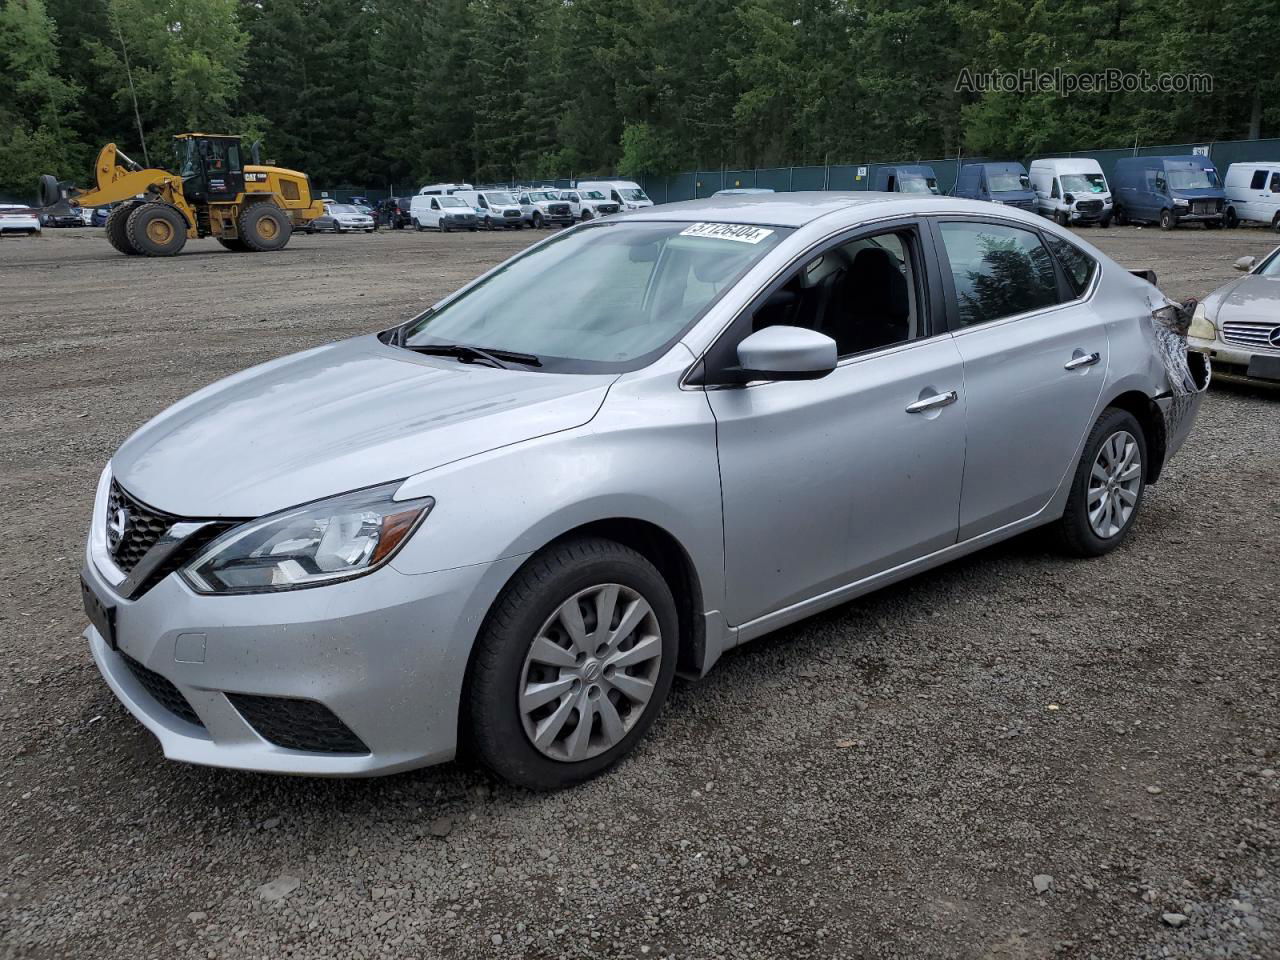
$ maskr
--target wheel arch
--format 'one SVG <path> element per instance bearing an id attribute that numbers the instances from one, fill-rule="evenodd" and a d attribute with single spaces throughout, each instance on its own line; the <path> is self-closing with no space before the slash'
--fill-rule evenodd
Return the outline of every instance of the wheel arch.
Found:
<path id="1" fill-rule="evenodd" d="M 1144 393 L 1138 390 L 1128 390 L 1119 394 L 1108 402 L 1105 406 L 1121 409 L 1133 415 L 1143 429 L 1147 446 L 1147 457 L 1146 484 L 1153 484 L 1158 481 L 1165 462 L 1168 438 L 1163 414 L 1157 404 Z"/>

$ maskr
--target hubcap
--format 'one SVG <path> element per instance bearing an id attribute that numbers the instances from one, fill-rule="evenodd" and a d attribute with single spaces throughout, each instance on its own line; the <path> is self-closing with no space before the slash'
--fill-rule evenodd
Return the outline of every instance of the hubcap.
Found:
<path id="1" fill-rule="evenodd" d="M 258 229 L 261 236 L 267 239 L 274 239 L 278 232 L 278 225 L 269 217 L 265 217 L 258 223 Z"/>
<path id="2" fill-rule="evenodd" d="M 1119 534 L 1130 520 L 1137 504 L 1142 482 L 1142 465 L 1138 443 L 1128 431 L 1118 431 L 1106 439 L 1102 445 L 1091 471 L 1088 489 L 1088 519 L 1093 532 L 1101 538 L 1108 539 Z"/>
<path id="3" fill-rule="evenodd" d="M 146 224 L 146 231 L 149 238 L 154 242 L 161 244 L 167 243 L 173 237 L 173 226 L 166 221 L 161 219 L 154 219 Z"/>
<path id="4" fill-rule="evenodd" d="M 662 640 L 657 618 L 650 605 L 637 591 L 619 584 L 603 584 L 583 590 L 564 602 L 543 624 L 527 654 L 520 681 L 518 706 L 527 737 L 544 756 L 563 762 L 581 761 L 603 753 L 621 741 L 640 719 L 653 694 L 661 666 Z"/>

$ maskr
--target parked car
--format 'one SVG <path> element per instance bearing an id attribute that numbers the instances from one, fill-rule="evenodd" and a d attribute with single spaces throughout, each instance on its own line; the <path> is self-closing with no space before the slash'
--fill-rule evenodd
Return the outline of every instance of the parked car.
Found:
<path id="1" fill-rule="evenodd" d="M 575 219 L 584 221 L 616 213 L 621 209 L 619 204 L 607 198 L 604 193 L 598 190 L 581 190 L 576 188 L 558 191 L 559 199 L 568 203 Z"/>
<path id="2" fill-rule="evenodd" d="M 575 219 L 569 202 L 560 200 L 556 192 L 547 190 L 530 189 L 519 193 L 518 200 L 524 221 L 535 229 L 556 225 L 563 226 L 572 225 Z"/>
<path id="3" fill-rule="evenodd" d="M 522 229 L 524 225 L 522 211 L 515 197 L 509 191 L 496 189 L 483 190 L 457 190 L 452 195 L 461 198 L 473 207 L 478 218 L 479 225 L 489 230 L 498 229 Z"/>
<path id="4" fill-rule="evenodd" d="M 308 223 L 306 230 L 308 234 L 316 232 L 331 232 L 338 233 L 358 231 L 372 232 L 374 228 L 372 216 L 351 204 L 330 203 L 325 205 L 325 213 Z"/>
<path id="5" fill-rule="evenodd" d="M 1280 386 L 1280 246 L 1260 261 L 1244 256 L 1236 263 L 1237 268 L 1247 272 L 1247 276 L 1237 278 L 1214 291 L 1197 306 L 1189 333 L 1190 346 L 1211 358 L 1215 373 L 1231 379 L 1246 380 Z"/>
<path id="6" fill-rule="evenodd" d="M 42 228 L 41 219 L 37 211 L 24 205 L 8 204 L 0 204 L 0 234 L 9 233 L 16 233 L 35 234 L 40 233 Z"/>
<path id="7" fill-rule="evenodd" d="M 1096 160 L 1089 158 L 1046 158 L 1032 162 L 1029 176 L 1036 198 L 1036 211 L 1064 226 L 1096 224 L 1104 228 L 1109 227 L 1113 213 L 1112 195 L 1101 167 Z"/>
<path id="8" fill-rule="evenodd" d="M 712 194 L 713 197 L 724 196 L 738 196 L 764 194 L 770 194 L 774 193 L 773 188 L 750 187 L 752 188 L 728 188 L 719 190 Z"/>
<path id="9" fill-rule="evenodd" d="M 105 227 L 107 220 L 114 205 L 96 207 L 92 211 L 90 225 L 97 227 Z"/>
<path id="10" fill-rule="evenodd" d="M 636 182 L 625 180 L 601 180 L 597 181 L 578 181 L 575 186 L 578 191 L 598 192 L 604 197 L 617 204 L 620 210 L 630 210 L 641 209 L 654 206 L 653 202 Z"/>
<path id="11" fill-rule="evenodd" d="M 1269 225 L 1280 233 L 1280 162 L 1255 162 L 1251 163 L 1234 163 L 1229 166 L 1224 177 L 1224 189 L 1227 205 L 1224 216 L 1224 223 L 1229 227 L 1234 227 L 1244 220 Z"/>
<path id="12" fill-rule="evenodd" d="M 385 200 L 380 204 L 380 210 L 383 220 L 394 229 L 401 229 L 412 224 L 411 211 L 412 197 L 393 197 Z"/>
<path id="13" fill-rule="evenodd" d="M 973 163 L 962 166 L 954 191 L 954 196 L 987 201 L 1026 210 L 1035 210 L 1035 195 L 1031 188 L 1030 178 L 1021 163 L 1013 162 L 995 163 Z"/>
<path id="14" fill-rule="evenodd" d="M 445 232 L 462 229 L 468 230 L 473 232 L 477 230 L 478 219 L 474 209 L 462 197 L 453 195 L 419 195 L 412 198 L 410 211 L 413 224 L 418 231 L 430 228 Z"/>
<path id="15" fill-rule="evenodd" d="M 1111 180 L 1115 195 L 1115 217 L 1120 224 L 1146 222 L 1159 224 L 1162 230 L 1172 229 L 1181 223 L 1200 222 L 1208 228 L 1218 228 L 1223 223 L 1226 198 L 1215 168 L 1205 156 L 1128 157 L 1117 160 Z"/>
<path id="16" fill-rule="evenodd" d="M 877 168 L 872 187 L 874 191 L 929 194 L 940 194 L 936 175 L 932 167 L 927 165 L 900 165 Z"/>
<path id="17" fill-rule="evenodd" d="M 405 323 L 259 365 L 199 391 L 137 430 L 110 459 L 99 480 L 82 575 L 89 647 L 109 686 L 173 759 L 218 766 L 313 775 L 375 775 L 451 759 L 462 736 L 483 764 L 524 787 L 559 788 L 598 774 L 633 749 L 656 718 L 676 673 L 703 676 L 727 648 L 1035 527 L 1050 526 L 1069 553 L 1096 557 L 1121 545 L 1140 514 L 1144 493 L 1189 434 L 1209 372 L 1203 356 L 1186 354 L 1185 309 L 1057 225 L 1023 211 L 931 197 L 800 193 L 673 204 L 572 228 L 524 250 Z"/>
<path id="18" fill-rule="evenodd" d="M 79 209 L 74 207 L 69 207 L 61 212 L 43 212 L 40 216 L 43 226 L 53 228 L 62 228 L 81 227 L 85 225 L 83 218 Z"/>

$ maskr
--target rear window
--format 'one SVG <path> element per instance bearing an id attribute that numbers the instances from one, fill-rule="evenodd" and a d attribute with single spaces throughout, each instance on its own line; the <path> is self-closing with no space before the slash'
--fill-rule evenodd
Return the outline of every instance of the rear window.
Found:
<path id="1" fill-rule="evenodd" d="M 1077 246 L 1061 238 L 1046 234 L 1045 242 L 1063 270 L 1072 289 L 1076 296 L 1081 296 L 1087 289 L 1097 267 L 1096 261 Z"/>

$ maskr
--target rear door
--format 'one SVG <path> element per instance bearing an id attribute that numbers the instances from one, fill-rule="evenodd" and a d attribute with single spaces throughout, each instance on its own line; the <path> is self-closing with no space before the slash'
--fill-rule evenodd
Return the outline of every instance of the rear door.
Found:
<path id="1" fill-rule="evenodd" d="M 837 368 L 820 380 L 760 382 L 741 387 L 707 387 L 707 398 L 716 419 L 723 502 L 727 591 L 725 614 L 737 626 L 954 544 L 965 450 L 964 400 L 960 354 L 945 327 L 941 288 L 926 224 L 912 220 L 849 234 L 804 254 L 741 315 L 709 351 L 705 363 L 714 385 L 714 371 L 736 364 L 736 345 L 755 329 L 778 324 L 809 327 L 833 336 L 842 354 Z M 762 305 L 775 292 L 782 302 Z"/>
<path id="2" fill-rule="evenodd" d="M 1098 265 L 1078 247 L 1050 233 L 998 218 L 941 218 L 934 225 L 940 256 L 948 266 L 945 274 L 948 320 L 963 363 L 967 444 L 959 518 L 959 539 L 963 541 L 1034 515 L 1048 504 L 1066 475 L 1074 469 L 1077 449 L 1092 424 L 1110 356 L 1105 326 L 1088 301 Z"/>

